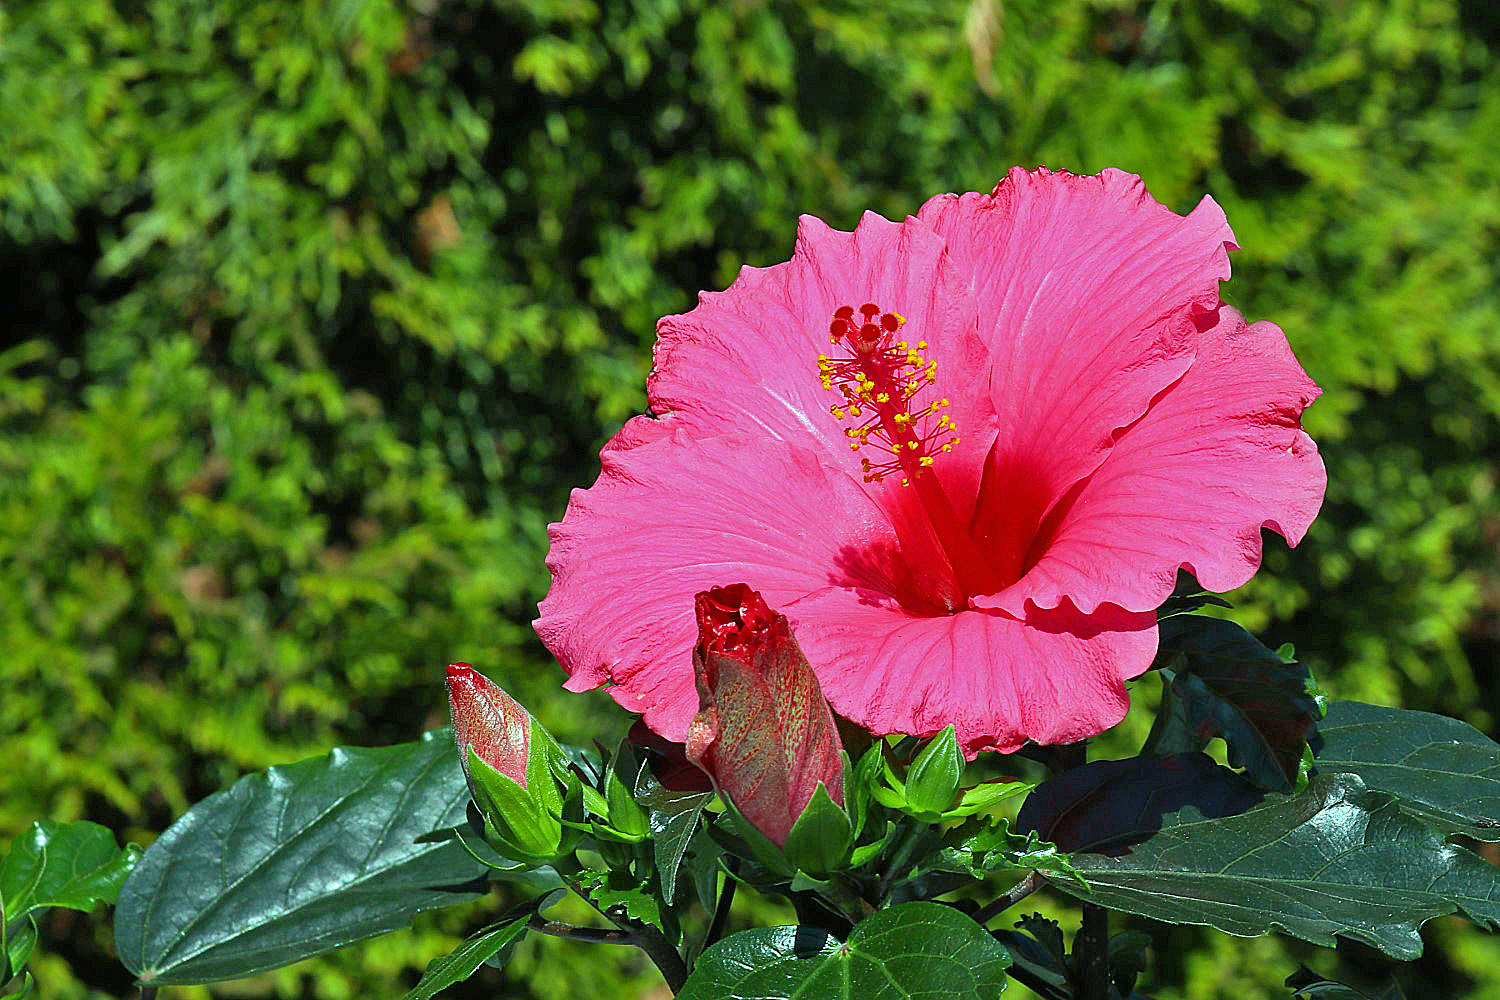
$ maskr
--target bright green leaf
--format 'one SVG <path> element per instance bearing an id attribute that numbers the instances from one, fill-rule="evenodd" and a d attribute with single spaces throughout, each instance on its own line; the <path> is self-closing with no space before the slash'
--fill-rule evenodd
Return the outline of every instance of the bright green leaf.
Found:
<path id="1" fill-rule="evenodd" d="M 512 948 L 528 928 L 530 912 L 517 916 L 512 916 L 497 922 L 468 937 L 452 952 L 435 960 L 429 964 L 417 986 L 403 996 L 403 1000 L 428 1000 L 441 990 L 465 980 L 484 964 L 490 963 L 493 957 Z"/>
<path id="2" fill-rule="evenodd" d="M 915 902 L 884 909 L 856 926 L 845 943 L 816 928 L 789 926 L 751 929 L 734 935 L 713 946 L 701 956 L 677 1000 L 792 1000 L 798 998 L 836 1000 L 992 1000 L 1004 987 L 1009 959 L 1006 950 L 975 922 L 956 910 L 936 903 Z"/>
<path id="3" fill-rule="evenodd" d="M 120 849 L 113 834 L 103 826 L 83 821 L 68 823 L 40 820 L 16 839 L 0 868 L 0 898 L 7 921 L 34 909 L 57 906 L 88 912 L 99 902 L 113 903 L 139 855 L 139 848 Z"/>

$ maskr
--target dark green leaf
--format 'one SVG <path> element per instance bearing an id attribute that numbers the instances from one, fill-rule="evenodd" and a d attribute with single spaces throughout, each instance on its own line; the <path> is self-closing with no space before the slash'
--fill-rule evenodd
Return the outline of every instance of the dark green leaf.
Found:
<path id="1" fill-rule="evenodd" d="M 1359 775 L 1368 786 L 1395 796 L 1402 807 L 1441 829 L 1462 832 L 1481 841 L 1500 841 L 1500 746 L 1462 721 L 1434 714 L 1343 701 L 1330 703 L 1326 717 L 1319 723 L 1314 741 L 1315 768 L 1321 773 L 1348 771 Z"/>
<path id="2" fill-rule="evenodd" d="M 1014 930 L 996 932 L 995 936 L 1009 951 L 1011 957 L 1010 976 L 1046 1000 L 1071 1000 L 1074 996 L 1062 933 L 1058 924 L 1036 913 L 1021 918 Z"/>
<path id="3" fill-rule="evenodd" d="M 467 938 L 452 952 L 435 960 L 429 964 L 417 986 L 404 996 L 403 1000 L 427 1000 L 443 989 L 465 980 L 484 964 L 503 951 L 509 951 L 525 932 L 531 915 L 529 909 L 526 913 L 501 920 L 479 931 Z"/>
<path id="4" fill-rule="evenodd" d="M 1151 942 L 1150 936 L 1142 931 L 1128 930 L 1114 935 L 1109 939 L 1108 958 L 1112 981 L 1120 994 L 1128 996 L 1133 990 L 1137 979 L 1144 973 L 1149 964 L 1148 953 Z"/>
<path id="5" fill-rule="evenodd" d="M 1162 831 L 1119 857 L 1079 855 L 1072 860 L 1087 889 L 1056 879 L 1056 887 L 1101 905 L 1173 923 L 1207 924 L 1232 934 L 1253 937 L 1276 928 L 1319 945 L 1332 946 L 1339 935 L 1367 943 L 1395 957 L 1410 960 L 1421 953 L 1418 929 L 1425 920 L 1457 910 L 1488 927 L 1500 923 L 1500 872 L 1471 852 L 1448 843 L 1419 821 L 1405 814 L 1389 796 L 1367 789 L 1356 775 L 1342 774 L 1316 778 L 1295 797 L 1278 797 L 1247 813 L 1222 819 L 1196 820 L 1183 813 L 1165 819 Z"/>
<path id="6" fill-rule="evenodd" d="M 1005 949 L 974 921 L 953 908 L 926 902 L 913 902 L 882 910 L 856 926 L 844 944 L 817 928 L 785 926 L 744 931 L 719 942 L 702 955 L 677 1000 L 789 1000 L 794 997 L 836 1000 L 992 1000 L 1004 987 L 1009 959 Z"/>
<path id="7" fill-rule="evenodd" d="M 1231 603 L 1219 596 L 1204 590 L 1195 578 L 1185 571 L 1179 570 L 1174 591 L 1158 609 L 1158 619 L 1191 612 L 1210 605 L 1226 608 L 1232 607 Z"/>
<path id="8" fill-rule="evenodd" d="M 113 903 L 140 853 L 134 845 L 121 849 L 109 829 L 87 821 L 64 823 L 40 819 L 13 841 L 0 867 L 0 981 L 0 985 L 20 971 L 36 942 L 35 911 L 56 906 L 89 912 L 99 903 Z"/>
<path id="9" fill-rule="evenodd" d="M 664 899 L 670 903 L 676 900 L 677 875 L 683 858 L 693 837 L 703 808 L 712 797 L 713 792 L 695 791 L 674 791 L 663 786 L 655 777 L 649 767 L 642 767 L 638 772 L 634 789 L 636 798 L 648 811 L 655 863 Z"/>
<path id="10" fill-rule="evenodd" d="M 57 906 L 88 912 L 99 902 L 113 903 L 138 856 L 139 848 L 120 849 L 113 834 L 103 826 L 83 821 L 68 823 L 40 820 L 13 841 L 4 862 L 0 864 L 0 895 L 6 920 L 11 921 L 33 909 Z"/>
<path id="11" fill-rule="evenodd" d="M 146 984 L 199 984 L 250 975 L 404 926 L 415 912 L 474 899 L 484 888 L 472 883 L 487 871 L 454 843 L 418 843 L 424 833 L 464 821 L 469 794 L 448 732 L 435 730 L 418 742 L 377 749 L 337 749 L 327 756 L 251 775 L 193 807 L 151 846 L 122 890 L 116 915 L 116 947 L 123 963 Z"/>
<path id="12" fill-rule="evenodd" d="M 1117 854 L 1127 843 L 1146 838 L 1161 828 L 1164 816 L 1191 807 L 1201 816 L 1221 817 L 1243 812 L 1258 803 L 1261 794 L 1236 773 L 1216 763 L 1203 754 L 1194 752 L 1162 757 L 1137 757 L 1116 761 L 1098 761 L 1074 768 L 1038 786 L 1024 803 L 1015 820 L 1018 833 L 1034 832 L 1066 851 L 1101 851 Z"/>
<path id="13" fill-rule="evenodd" d="M 1282 792 L 1294 788 L 1305 745 L 1319 714 L 1317 701 L 1309 692 L 1311 677 L 1301 664 L 1286 662 L 1236 623 L 1194 615 L 1178 615 L 1161 621 L 1159 662 L 1170 689 L 1150 742 L 1151 753 L 1167 753 L 1201 749 L 1213 737 L 1222 737 L 1228 746 L 1230 763 L 1243 768 L 1260 786 Z"/>

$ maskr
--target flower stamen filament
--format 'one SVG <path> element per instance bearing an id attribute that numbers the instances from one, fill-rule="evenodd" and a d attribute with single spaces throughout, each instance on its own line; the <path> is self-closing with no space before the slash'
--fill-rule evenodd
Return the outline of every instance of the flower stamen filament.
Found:
<path id="1" fill-rule="evenodd" d="M 999 578 L 977 550 L 937 478 L 929 473 L 937 455 L 951 453 L 960 440 L 957 423 L 945 412 L 952 404 L 947 398 L 917 399 L 936 382 L 938 363 L 921 355 L 928 342 L 895 341 L 894 336 L 906 323 L 905 317 L 868 302 L 857 309 L 846 305 L 836 310 L 830 323 L 830 343 L 847 351 L 847 357 L 818 356 L 820 382 L 826 390 L 837 392 L 844 398 L 828 407 L 831 415 L 839 421 L 859 421 L 844 429 L 851 451 L 874 450 L 879 457 L 861 457 L 861 472 L 866 483 L 881 483 L 889 476 L 900 474 L 900 486 L 914 488 L 962 588 L 971 596 L 1000 590 Z"/>

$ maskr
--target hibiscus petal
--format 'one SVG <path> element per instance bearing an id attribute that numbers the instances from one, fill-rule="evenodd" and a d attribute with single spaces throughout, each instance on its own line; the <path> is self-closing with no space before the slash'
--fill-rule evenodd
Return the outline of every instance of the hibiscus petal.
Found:
<path id="1" fill-rule="evenodd" d="M 1148 669 L 1158 647 L 1154 613 L 1137 614 L 1106 607 L 1087 617 L 1069 606 L 1051 610 L 1029 608 L 1023 621 L 1002 612 L 975 610 L 940 616 L 915 615 L 875 593 L 827 589 L 784 609 L 829 701 L 837 712 L 874 732 L 931 735 L 951 723 L 967 757 L 984 750 L 1013 751 L 1029 740 L 1045 744 L 1066 743 L 1093 736 L 1117 723 L 1129 708 L 1124 681 Z"/>
<path id="2" fill-rule="evenodd" d="M 986 472 L 972 533 L 1010 580 L 1017 579 L 1026 547 L 1050 507 L 1105 458 L 1116 430 L 1138 419 L 1154 396 L 1179 378 L 1191 362 L 1196 317 L 1219 306 L 1219 282 L 1229 276 L 1227 249 L 1235 244 L 1219 205 L 1206 197 L 1188 217 L 1178 216 L 1149 197 L 1139 178 L 1113 169 L 1090 177 L 1016 168 L 990 194 L 940 195 L 928 201 L 917 216 L 946 240 L 957 263 L 969 273 L 979 307 L 979 328 L 993 359 L 991 388 L 1001 427 Z"/>
<path id="3" fill-rule="evenodd" d="M 928 341 L 923 356 L 939 364 L 937 381 L 925 398 L 947 397 L 953 405 L 945 411 L 961 428 L 960 442 L 933 467 L 963 518 L 970 517 L 984 460 L 995 432 L 994 412 L 987 389 L 989 362 L 987 349 L 975 331 L 975 307 L 967 276 L 945 253 L 944 241 L 914 218 L 898 224 L 867 212 L 853 232 L 841 232 L 810 216 L 802 216 L 792 260 L 769 268 L 745 267 L 726 291 L 701 293 L 695 310 L 659 321 L 654 370 L 647 384 L 652 411 L 671 415 L 700 435 L 746 431 L 820 451 L 828 462 L 860 479 L 860 455 L 851 451 L 844 427 L 828 410 L 843 399 L 821 386 L 818 355 L 838 353 L 830 344 L 829 328 L 835 309 L 872 302 L 907 319 L 898 336 L 911 342 Z M 884 503 L 897 505 L 898 476 L 867 488 Z"/>
<path id="4" fill-rule="evenodd" d="M 691 655 L 697 636 L 694 594 L 733 582 L 750 584 L 775 608 L 828 586 L 862 587 L 921 599 L 897 554 L 897 539 L 881 511 L 854 482 L 809 451 L 741 434 L 696 438 L 677 428 L 636 428 L 630 446 L 604 449 L 601 476 L 590 490 L 574 490 L 564 521 L 551 527 L 548 566 L 555 579 L 534 628 L 571 676 L 565 687 L 577 691 L 612 683 L 609 693 L 628 710 L 644 713 L 648 726 L 667 738 L 682 742 L 698 705 Z"/>
<path id="5" fill-rule="evenodd" d="M 1197 359 L 1183 379 L 1166 392 L 1140 421 L 1123 432 L 1102 467 L 1060 506 L 1037 539 L 1032 568 L 1020 582 L 988 603 L 1013 609 L 1028 600 L 1050 607 L 1067 598 L 1086 611 L 1105 601 L 1135 610 L 1154 608 L 1172 591 L 1178 567 L 1187 567 L 1208 590 L 1228 591 L 1246 582 L 1258 568 L 1262 554 L 1261 527 L 1273 528 L 1295 546 L 1321 507 L 1327 476 L 1313 441 L 1300 429 L 1300 414 L 1321 392 L 1296 361 L 1281 330 L 1268 322 L 1247 325 L 1240 313 L 1224 306 L 1217 325 L 1202 335 Z"/>

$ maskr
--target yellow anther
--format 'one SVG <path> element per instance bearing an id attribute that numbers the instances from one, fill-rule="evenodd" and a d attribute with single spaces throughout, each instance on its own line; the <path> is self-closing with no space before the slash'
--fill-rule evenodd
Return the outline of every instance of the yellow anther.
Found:
<path id="1" fill-rule="evenodd" d="M 919 340 L 917 346 L 918 350 L 924 350 L 928 348 L 928 343 L 924 340 Z"/>
<path id="2" fill-rule="evenodd" d="M 897 320 L 899 325 L 903 325 L 907 322 L 906 317 L 902 314 L 897 313 L 893 313 Z"/>
<path id="3" fill-rule="evenodd" d="M 928 467 L 932 465 L 934 461 L 933 456 L 922 456 L 919 461 L 920 465 L 923 467 Z"/>
<path id="4" fill-rule="evenodd" d="M 898 413 L 894 415 L 894 421 L 899 425 L 904 425 L 909 424 L 912 418 L 910 414 L 904 413 Z"/>
<path id="5" fill-rule="evenodd" d="M 850 427 L 852 428 L 845 428 L 844 432 L 847 437 L 853 438 L 859 435 L 859 429 Z"/>
<path id="6" fill-rule="evenodd" d="M 952 443 L 947 443 L 942 446 L 940 450 L 945 453 L 951 453 L 953 449 Z"/>
<path id="7" fill-rule="evenodd" d="M 882 392 L 876 396 L 876 401 L 880 403 L 887 403 L 890 401 L 890 397 L 888 393 Z"/>
<path id="8" fill-rule="evenodd" d="M 852 451 L 857 451 L 860 447 L 860 442 L 856 441 L 850 443 L 850 447 Z"/>
<path id="9" fill-rule="evenodd" d="M 899 341 L 894 345 L 897 350 L 903 351 L 907 351 L 909 348 L 908 342 L 904 341 Z"/>
<path id="10" fill-rule="evenodd" d="M 837 419 L 841 420 L 845 419 L 846 414 L 843 408 L 837 405 L 835 405 L 830 407 L 831 414 Z"/>
<path id="11" fill-rule="evenodd" d="M 858 417 L 862 415 L 862 409 L 857 406 L 850 406 L 849 411 L 848 411 L 851 416 Z"/>

